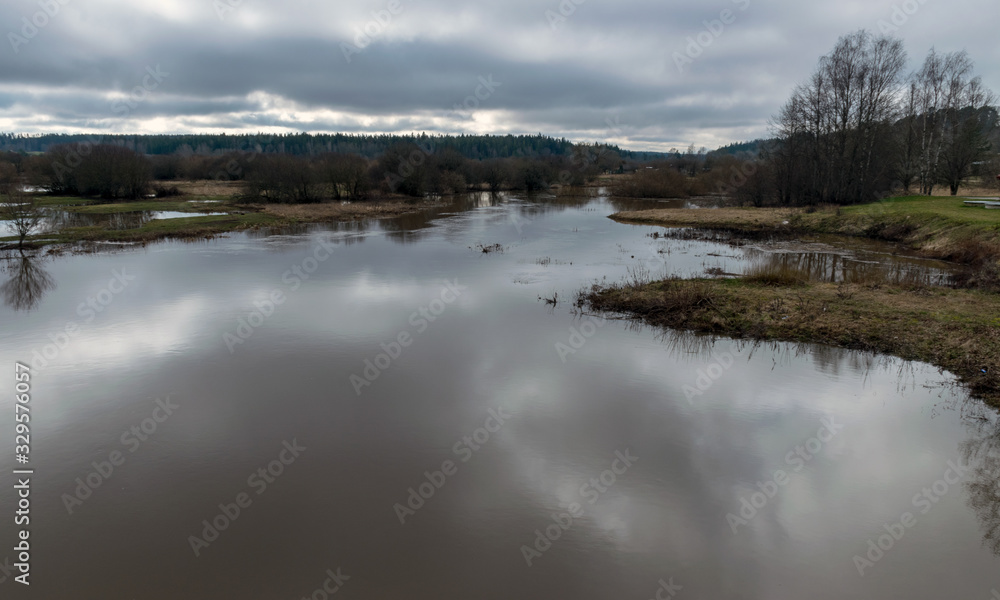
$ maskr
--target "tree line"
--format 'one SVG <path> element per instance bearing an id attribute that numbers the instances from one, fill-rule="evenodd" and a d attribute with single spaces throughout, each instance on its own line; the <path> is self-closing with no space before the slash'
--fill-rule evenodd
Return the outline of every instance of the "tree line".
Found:
<path id="1" fill-rule="evenodd" d="M 468 158 L 450 146 L 404 142 L 390 146 L 374 160 L 358 154 L 335 152 L 302 155 L 264 152 L 259 146 L 250 150 L 209 155 L 182 154 L 146 155 L 120 144 L 69 143 L 52 146 L 44 154 L 0 153 L 0 164 L 9 179 L 44 189 L 53 194 L 131 200 L 151 195 L 166 196 L 177 192 L 162 183 L 177 180 L 212 180 L 241 182 L 242 198 L 247 201 L 306 203 L 327 200 L 357 200 L 393 195 L 420 197 L 429 194 L 461 193 L 470 190 L 542 190 L 554 185 L 582 185 L 605 173 L 624 170 L 626 163 L 617 147 L 600 144 L 573 144 L 568 154 L 525 155 L 482 159 Z"/>
<path id="2" fill-rule="evenodd" d="M 40 156 L 0 151 L 0 173 L 7 173 L 8 179 L 41 188 L 52 194 L 129 200 L 154 195 L 161 197 L 180 193 L 167 182 L 211 180 L 239 183 L 241 199 L 250 202 L 309 203 L 330 200 L 361 200 L 391 196 L 417 197 L 480 190 L 544 191 L 554 185 L 579 186 L 592 182 L 603 173 L 630 173 L 614 182 L 615 193 L 627 197 L 652 198 L 744 194 L 756 188 L 746 185 L 747 174 L 756 168 L 750 159 L 754 144 L 707 153 L 703 150 L 660 154 L 661 160 L 645 161 L 624 158 L 615 146 L 600 144 L 574 144 L 569 155 L 517 156 L 502 158 L 470 159 L 450 147 L 403 143 L 394 145 L 374 159 L 351 153 L 328 152 L 312 155 L 261 152 L 259 147 L 252 150 L 205 155 L 186 154 L 144 155 L 123 145 L 78 143 L 56 145 Z"/>
<path id="3" fill-rule="evenodd" d="M 477 190 L 511 190 L 540 191 L 555 185 L 582 185 L 595 179 L 598 175 L 623 169 L 625 161 L 614 147 L 596 144 L 575 144 L 570 155 L 470 159 L 450 147 L 433 148 L 414 143 L 401 143 L 390 147 L 375 160 L 354 154 L 326 153 L 310 157 L 287 155 L 258 155 L 242 158 L 248 163 L 244 169 L 237 165 L 230 172 L 243 181 L 243 198 L 249 201 L 306 203 L 327 199 L 344 200 L 366 199 L 373 196 L 400 195 L 417 198 L 430 194 L 449 194 Z"/>
<path id="4" fill-rule="evenodd" d="M 861 31 L 841 37 L 831 53 L 821 58 L 818 67 L 807 82 L 798 86 L 772 122 L 777 139 L 765 145 L 752 184 L 767 190 L 759 200 L 783 204 L 847 204 L 873 201 L 895 191 L 930 195 L 938 184 L 947 186 L 952 194 L 979 169 L 982 174 L 997 157 L 993 147 L 1000 123 L 995 96 L 974 72 L 973 62 L 965 51 L 941 53 L 932 48 L 919 69 L 906 75 L 907 55 L 900 40 Z"/>
<path id="5" fill-rule="evenodd" d="M 255 152 L 265 154 L 284 154 L 312 156 L 328 153 L 355 154 L 371 159 L 377 158 L 391 147 L 403 144 L 414 144 L 452 150 L 469 159 L 483 160 L 493 158 L 527 157 L 572 155 L 575 144 L 567 140 L 540 135 L 459 135 L 455 136 L 416 134 L 406 135 L 384 134 L 375 135 L 359 134 L 258 133 L 254 134 L 126 135 L 45 134 L 32 135 L 0 133 L 0 151 L 27 153 L 43 153 L 56 146 L 75 144 L 109 144 L 123 146 L 146 155 L 215 156 L 235 152 Z M 615 146 L 610 147 L 625 159 L 647 160 L 662 157 L 660 153 L 627 151 Z"/>

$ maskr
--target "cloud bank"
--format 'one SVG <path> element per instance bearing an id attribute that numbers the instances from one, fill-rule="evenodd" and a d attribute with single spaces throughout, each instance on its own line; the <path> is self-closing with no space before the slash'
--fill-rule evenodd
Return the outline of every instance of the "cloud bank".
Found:
<path id="1" fill-rule="evenodd" d="M 0 6 L 3 40 L 0 54 L 0 131 L 27 133 L 67 132 L 152 133 L 292 131 L 324 132 L 539 133 L 581 141 L 608 141 L 632 149 L 665 150 L 690 144 L 710 147 L 768 135 L 768 120 L 841 35 L 860 28 L 888 32 L 905 40 L 914 69 L 933 44 L 940 51 L 968 49 L 987 85 L 1000 92 L 1000 63 L 995 4 L 988 0 L 945 3 L 938 0 L 813 2 L 785 0 L 723 0 L 697 4 L 675 0 L 510 0 L 493 5 L 432 0 L 374 0 L 347 4 L 305 0 L 159 0 L 155 3 L 118 0 L 10 0 Z"/>

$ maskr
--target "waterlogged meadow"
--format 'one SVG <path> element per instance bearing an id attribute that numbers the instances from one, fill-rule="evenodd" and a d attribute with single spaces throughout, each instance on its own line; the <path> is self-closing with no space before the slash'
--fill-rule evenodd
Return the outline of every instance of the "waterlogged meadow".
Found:
<path id="1" fill-rule="evenodd" d="M 594 287 L 661 277 L 733 277 L 772 259 L 836 279 L 873 261 L 936 273 L 941 263 L 891 253 L 891 246 L 663 234 L 660 227 L 615 223 L 608 214 L 662 203 L 614 200 L 603 191 L 572 196 L 471 194 L 399 219 L 248 232 L 194 242 L 168 241 L 111 252 L 18 259 L 2 274 L 0 362 L 31 368 L 31 587 L 16 584 L 18 552 L 0 551 L 3 598 L 132 597 L 148 599 L 211 598 L 391 597 L 415 594 L 438 598 L 831 598 L 954 597 L 989 598 L 1000 582 L 996 488 L 1000 431 L 996 411 L 969 397 L 952 375 L 921 363 L 820 345 L 732 340 L 646 326 L 615 312 L 595 312 L 579 299 Z M 0 487 L 0 506 L 15 505 L 18 489 Z M 5 518 L 0 537 L 13 540 L 16 524 Z M 15 413 L 9 396 L 0 398 L 3 415 Z"/>

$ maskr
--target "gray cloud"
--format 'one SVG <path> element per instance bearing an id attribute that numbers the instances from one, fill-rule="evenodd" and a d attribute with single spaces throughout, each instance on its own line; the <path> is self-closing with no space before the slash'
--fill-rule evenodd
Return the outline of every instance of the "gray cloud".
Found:
<path id="1" fill-rule="evenodd" d="M 0 7 L 4 45 L 0 50 L 0 130 L 21 132 L 100 131 L 163 132 L 260 130 L 543 133 L 580 140 L 610 140 L 638 150 L 693 144 L 711 146 L 767 135 L 767 120 L 842 34 L 861 28 L 889 30 L 905 40 L 914 68 L 932 44 L 945 51 L 967 48 L 989 87 L 1000 90 L 1000 58 L 990 0 L 967 0 L 959 6 L 934 0 L 894 0 L 806 3 L 789 0 L 721 0 L 708 4 L 644 0 L 509 1 L 501 5 L 455 4 L 437 0 L 375 0 L 344 7 L 314 0 L 218 0 L 240 4 L 218 16 L 214 0 L 167 0 L 147 4 L 114 0 L 15 0 Z M 374 34 L 359 47 L 351 45 L 364 30 Z M 170 74 L 151 82 L 148 69 Z M 500 84 L 483 88 L 480 77 Z M 25 18 L 42 26 L 24 28 Z M 462 102 L 473 110 L 454 111 Z M 52 16 L 41 12 L 47 1 Z"/>

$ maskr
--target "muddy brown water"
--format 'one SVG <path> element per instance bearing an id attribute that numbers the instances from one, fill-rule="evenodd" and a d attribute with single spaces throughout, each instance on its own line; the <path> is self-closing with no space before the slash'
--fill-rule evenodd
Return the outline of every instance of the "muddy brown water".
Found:
<path id="1" fill-rule="evenodd" d="M 586 198 L 471 196 L 431 212 L 387 222 L 304 228 L 296 232 L 240 234 L 198 243 L 162 242 L 134 251 L 4 263 L 0 335 L 0 452 L 7 467 L 0 490 L 0 565 L 17 563 L 14 416 L 15 361 L 31 363 L 30 584 L 27 588 L 0 568 L 1 597 L 49 599 L 550 598 L 620 599 L 679 598 L 989 598 L 1000 585 L 997 531 L 1000 430 L 995 412 L 965 398 L 949 375 L 922 364 L 811 345 L 733 345 L 574 312 L 573 293 L 600 280 L 615 281 L 637 273 L 693 275 L 712 267 L 737 273 L 759 258 L 724 243 L 651 239 L 654 228 L 617 224 L 605 216 L 628 207 L 597 194 Z M 502 251 L 483 254 L 478 245 L 501 244 Z M 809 250 L 844 257 L 845 248 Z M 892 262 L 888 246 L 874 251 Z"/>

